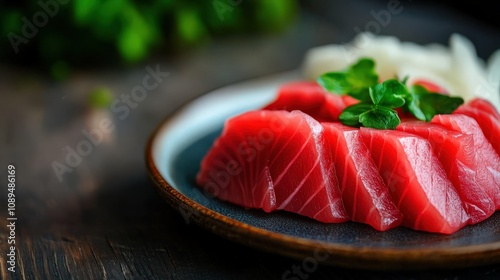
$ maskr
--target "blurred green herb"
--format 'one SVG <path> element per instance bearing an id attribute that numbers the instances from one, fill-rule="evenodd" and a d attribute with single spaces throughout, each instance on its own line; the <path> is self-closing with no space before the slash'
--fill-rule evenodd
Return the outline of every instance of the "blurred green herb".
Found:
<path id="1" fill-rule="evenodd" d="M 239 35 L 255 32 L 271 32 L 283 30 L 295 17 L 298 5 L 298 0 L 285 1 L 281 0 L 243 0 L 239 1 L 219 0 L 187 0 L 183 1 L 165 0 L 72 0 L 65 4 L 60 4 L 57 0 L 37 1 L 21 1 L 0 3 L 0 36 L 8 39 L 0 42 L 0 57 L 5 61 L 12 60 L 17 63 L 45 65 L 53 73 L 62 76 L 55 63 L 66 63 L 68 71 L 73 67 L 87 66 L 95 64 L 128 64 L 140 62 L 152 55 L 178 51 L 204 43 L 211 37 L 235 34 Z M 44 12 L 47 18 L 46 23 L 38 26 L 33 16 Z M 32 24 L 35 30 L 32 35 L 26 36 L 26 22 Z M 216 7 L 216 1 L 226 6 L 223 14 Z M 19 56 L 13 55 L 16 48 L 23 54 Z M 12 40 L 18 45 L 13 47 Z M 43 2 L 46 6 L 42 6 L 39 2 Z"/>
<path id="2" fill-rule="evenodd" d="M 98 87 L 100 88 L 96 88 L 90 92 L 89 98 L 89 102 L 90 106 L 98 108 L 105 108 L 110 106 L 113 100 L 113 96 L 112 93 L 109 88 L 105 87 Z"/>

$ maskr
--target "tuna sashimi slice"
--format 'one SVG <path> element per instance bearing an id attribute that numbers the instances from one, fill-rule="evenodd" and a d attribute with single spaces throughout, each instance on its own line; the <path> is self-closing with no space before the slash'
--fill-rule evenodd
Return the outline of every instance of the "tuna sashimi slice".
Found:
<path id="1" fill-rule="evenodd" d="M 244 113 L 227 120 L 222 132 L 202 161 L 200 171 L 197 176 L 197 184 L 208 193 L 221 199 L 249 208 L 259 208 L 269 212 L 277 210 L 283 210 L 295 213 L 328 223 L 343 222 L 349 220 L 343 205 L 331 155 L 325 152 L 324 130 L 321 124 L 308 115 L 299 111 L 290 112 L 281 110 L 277 111 L 257 110 Z"/>
<path id="2" fill-rule="evenodd" d="M 380 231 L 385 231 L 401 224 L 403 217 L 393 202 L 388 190 L 380 174 L 371 157 L 370 152 L 366 146 L 359 138 L 359 129 L 346 126 L 340 123 L 321 123 L 325 129 L 325 135 L 332 154 L 345 208 L 350 217 L 353 221 L 365 223 Z"/>
<path id="3" fill-rule="evenodd" d="M 423 79 L 417 79 L 419 80 L 415 80 L 411 83 L 414 85 L 418 85 L 422 86 L 429 91 L 434 93 L 438 93 L 442 94 L 449 95 L 447 90 L 443 87 L 433 82 Z"/>
<path id="4" fill-rule="evenodd" d="M 474 145 L 474 153 L 476 157 L 477 166 L 476 173 L 476 180 L 480 187 L 481 186 L 494 202 L 497 210 L 500 209 L 500 158 L 484 135 L 478 123 L 471 117 L 461 114 L 443 114 L 443 115 L 435 115 L 431 122 L 440 124 L 450 129 L 469 135 L 473 135 Z"/>
<path id="5" fill-rule="evenodd" d="M 489 101 L 483 98 L 478 97 L 471 100 L 467 103 L 467 105 L 478 109 L 482 111 L 484 111 L 491 115 L 495 118 L 500 120 L 500 114 L 494 105 Z"/>
<path id="6" fill-rule="evenodd" d="M 500 154 L 500 118 L 497 118 L 498 113 L 495 114 L 494 107 L 484 110 L 484 108 L 479 109 L 478 107 L 474 107 L 468 103 L 461 106 L 454 111 L 454 114 L 463 114 L 468 116 L 474 118 L 479 125 L 483 133 L 486 138 L 490 143 L 498 154 Z M 476 105 L 481 106 L 488 106 L 483 102 L 476 102 Z"/>
<path id="7" fill-rule="evenodd" d="M 262 109 L 267 110 L 286 110 L 288 111 L 299 110 L 311 116 L 319 121 L 337 121 L 340 114 L 346 106 L 346 102 L 352 102 L 351 99 L 326 92 L 320 85 L 315 82 L 307 81 L 299 81 L 295 82 L 290 82 L 281 86 L 278 91 L 277 98 Z"/>
<path id="8" fill-rule="evenodd" d="M 477 165 L 474 150 L 474 143 L 472 135 L 468 135 L 452 130 L 448 129 L 441 125 L 419 121 L 403 121 L 396 129 L 402 131 L 418 135 L 428 140 L 452 183 L 455 187 L 463 203 L 463 206 L 470 218 L 469 224 L 474 224 L 482 221 L 491 216 L 495 211 L 495 205 L 491 198 L 485 191 L 476 181 L 476 175 Z"/>
<path id="9" fill-rule="evenodd" d="M 413 134 L 392 130 L 380 130 L 361 127 L 360 132 L 361 136 L 371 153 L 377 167 L 389 190 L 395 204 L 404 216 L 402 225 L 417 230 L 447 234 L 454 233 L 468 223 L 469 218 L 462 206 L 462 202 L 453 185 L 449 180 L 441 164 L 432 149 L 431 145 L 426 139 Z"/>
<path id="10" fill-rule="evenodd" d="M 360 101 L 348 95 L 343 95 L 341 96 L 344 103 L 346 107 L 349 106 L 359 103 Z"/>

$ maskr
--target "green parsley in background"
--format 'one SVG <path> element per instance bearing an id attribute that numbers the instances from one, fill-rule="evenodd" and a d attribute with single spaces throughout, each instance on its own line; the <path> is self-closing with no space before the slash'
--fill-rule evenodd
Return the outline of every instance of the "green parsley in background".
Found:
<path id="1" fill-rule="evenodd" d="M 72 68 L 101 65 L 131 65 L 143 61 L 154 54 L 163 55 L 202 44 L 214 37 L 280 31 L 287 27 L 295 17 L 298 6 L 297 0 L 185 0 L 181 1 L 167 0 L 50 0 L 32 1 L 20 0 L 0 4 L 0 34 L 4 40 L 0 40 L 0 57 L 3 62 L 27 65 L 43 69 L 56 79 L 64 79 Z"/>

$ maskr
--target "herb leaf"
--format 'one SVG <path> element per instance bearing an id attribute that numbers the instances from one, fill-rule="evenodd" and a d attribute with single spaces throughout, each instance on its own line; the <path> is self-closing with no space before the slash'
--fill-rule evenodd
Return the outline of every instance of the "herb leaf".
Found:
<path id="1" fill-rule="evenodd" d="M 411 95 L 407 97 L 407 101 L 408 101 L 403 108 L 404 111 L 411 112 L 417 119 L 425 121 L 427 120 L 426 116 L 422 110 L 421 109 L 420 99 L 420 95 Z"/>
<path id="2" fill-rule="evenodd" d="M 374 104 L 383 106 L 391 108 L 398 108 L 404 105 L 405 101 L 404 97 L 408 96 L 408 92 L 405 86 L 395 79 L 389 79 L 375 86 L 370 88 L 369 92 L 371 99 Z"/>
<path id="3" fill-rule="evenodd" d="M 360 126 L 361 124 L 360 120 L 359 119 L 360 115 L 366 112 L 367 111 L 372 110 L 373 106 L 374 105 L 362 103 L 359 103 L 346 107 L 339 116 L 339 120 L 344 124 L 350 126 Z"/>
<path id="4" fill-rule="evenodd" d="M 418 116 L 410 110 L 417 118 L 422 120 L 429 121 L 437 114 L 450 114 L 465 102 L 461 97 L 453 97 L 446 95 L 435 93 L 429 92 L 425 87 L 418 85 L 412 85 L 411 90 L 413 99 L 416 100 L 416 105 L 424 117 Z"/>
<path id="5" fill-rule="evenodd" d="M 329 72 L 322 75 L 316 81 L 327 91 L 338 94 L 347 94 L 361 101 L 369 101 L 370 99 L 368 90 L 370 86 L 375 86 L 378 82 L 379 77 L 375 71 L 375 63 L 372 59 L 366 58 L 362 58 L 355 64 L 343 71 L 339 72 Z"/>
<path id="6" fill-rule="evenodd" d="M 390 108 L 382 106 L 371 104 L 362 103 L 358 103 L 345 108 L 343 112 L 338 116 L 341 122 L 346 125 L 358 127 L 362 125 L 362 126 L 380 129 L 394 129 L 400 122 L 397 112 Z"/>
<path id="7" fill-rule="evenodd" d="M 340 94 L 345 94 L 349 93 L 352 89 L 352 87 L 348 80 L 348 74 L 341 72 L 331 72 L 321 75 L 316 81 L 325 89 L 330 92 Z"/>
<path id="8" fill-rule="evenodd" d="M 366 58 L 362 58 L 348 70 L 348 80 L 351 84 L 353 88 L 351 89 L 355 92 L 366 92 L 369 87 L 374 86 L 379 82 L 379 77 L 375 70 L 375 62 L 371 59 Z"/>
<path id="9" fill-rule="evenodd" d="M 401 82 L 397 79 L 389 79 L 381 83 L 377 83 L 379 78 L 375 70 L 375 62 L 369 58 L 362 58 L 356 63 L 344 71 L 326 73 L 320 76 L 317 81 L 325 90 L 338 94 L 347 94 L 361 101 L 360 102 L 345 108 L 338 118 L 343 124 L 351 126 L 362 126 L 380 129 L 395 129 L 400 122 L 398 114 L 394 109 L 402 107 L 403 111 L 409 112 L 418 119 L 424 121 L 429 121 L 437 114 L 448 114 L 452 112 L 465 102 L 461 97 L 453 97 L 437 93 L 429 92 L 425 87 L 418 85 L 414 85 L 409 88 L 405 85 L 409 77 L 405 77 Z"/>
<path id="10" fill-rule="evenodd" d="M 359 121 L 363 126 L 368 127 L 379 129 L 394 129 L 400 124 L 400 120 L 397 112 L 390 108 L 375 105 L 372 109 L 363 113 L 359 117 Z"/>

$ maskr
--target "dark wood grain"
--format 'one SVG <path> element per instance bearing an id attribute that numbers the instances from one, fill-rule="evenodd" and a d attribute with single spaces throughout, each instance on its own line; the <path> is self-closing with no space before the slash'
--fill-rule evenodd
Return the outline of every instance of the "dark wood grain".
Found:
<path id="1" fill-rule="evenodd" d="M 98 69 L 82 72 L 75 71 L 68 80 L 56 83 L 47 79 L 44 74 L 4 65 L 0 69 L 0 193 L 0 279 L 146 279 L 500 279 L 500 267 L 493 266 L 459 270 L 405 271 L 362 271 L 337 267 L 323 266 L 302 277 L 284 277 L 285 273 L 300 265 L 301 261 L 259 251 L 232 242 L 214 235 L 191 223 L 169 207 L 156 191 L 146 172 L 144 158 L 146 141 L 156 125 L 185 102 L 221 86 L 299 67 L 307 48 L 328 43 L 348 41 L 352 36 L 352 26 L 364 23 L 372 10 L 385 3 L 360 1 L 356 15 L 352 6 L 337 2 L 312 1 L 306 6 L 317 14 L 305 12 L 287 32 L 275 35 L 216 40 L 204 48 L 173 56 L 152 59 L 145 64 L 128 69 Z M 158 64 L 171 74 L 123 119 L 109 110 L 96 110 L 86 104 L 87 94 L 96 87 L 105 86 L 111 89 L 115 99 L 142 82 L 147 64 L 153 68 Z M 61 183 L 50 165 L 55 161 L 64 162 L 66 146 L 75 147 L 84 137 L 81 130 L 94 128 L 91 119 L 109 117 L 117 128 L 70 172 L 65 174 Z M 413 2 L 407 4 L 406 16 L 402 13 L 384 32 L 421 42 L 434 41 L 447 42 L 449 25 L 436 25 L 435 30 L 428 30 L 429 21 L 446 22 L 445 12 L 424 22 L 418 17 L 425 10 L 412 8 Z M 16 231 L 17 262 L 16 273 L 7 272 L 6 255 L 8 249 L 6 223 L 6 164 L 14 164 L 17 170 L 16 207 L 17 226 Z M 461 18 L 452 17 L 455 30 L 474 31 L 474 41 L 489 47 L 480 49 L 485 53 L 491 45 L 500 46 L 499 31 L 492 28 L 479 32 Z M 410 34 L 403 26 L 411 26 L 420 31 Z"/>

